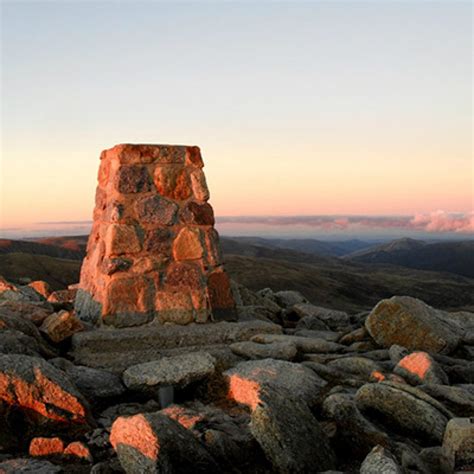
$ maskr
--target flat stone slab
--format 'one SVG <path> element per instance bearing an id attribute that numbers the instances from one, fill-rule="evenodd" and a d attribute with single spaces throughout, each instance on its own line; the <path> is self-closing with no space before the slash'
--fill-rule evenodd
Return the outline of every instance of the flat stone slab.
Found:
<path id="1" fill-rule="evenodd" d="M 70 354 L 76 365 L 82 365 L 95 368 L 101 368 L 120 373 L 134 365 L 159 359 L 165 355 L 175 354 L 180 351 L 189 352 L 203 350 L 208 351 L 206 347 L 219 346 L 224 348 L 235 342 L 250 340 L 255 334 L 281 334 L 281 327 L 271 323 L 256 320 L 243 322 L 223 322 L 208 324 L 191 324 L 186 326 L 172 325 L 150 325 L 145 327 L 120 329 L 101 329 L 78 333 L 72 337 L 72 346 Z"/>
<path id="2" fill-rule="evenodd" d="M 166 357 L 158 360 L 136 365 L 130 367 L 124 372 L 123 377 L 124 384 L 130 389 L 140 391 L 165 386 L 184 387 L 195 381 L 201 380 L 213 374 L 215 370 L 216 361 L 209 353 L 203 352 L 195 352 L 171 357 Z"/>

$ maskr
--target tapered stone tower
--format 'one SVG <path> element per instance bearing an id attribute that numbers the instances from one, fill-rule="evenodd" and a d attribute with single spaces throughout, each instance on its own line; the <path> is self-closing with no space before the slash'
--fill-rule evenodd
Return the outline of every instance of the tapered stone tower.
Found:
<path id="1" fill-rule="evenodd" d="M 213 208 L 208 204 L 209 194 L 203 170 L 203 161 L 198 147 L 159 145 L 141 145 L 123 144 L 102 152 L 92 229 L 87 246 L 87 255 L 83 263 L 75 307 L 79 318 L 99 325 L 104 324 L 120 327 L 136 326 L 151 322 L 183 324 L 235 319 L 236 312 L 229 279 L 223 268 L 219 250 L 218 235 L 214 228 Z"/>

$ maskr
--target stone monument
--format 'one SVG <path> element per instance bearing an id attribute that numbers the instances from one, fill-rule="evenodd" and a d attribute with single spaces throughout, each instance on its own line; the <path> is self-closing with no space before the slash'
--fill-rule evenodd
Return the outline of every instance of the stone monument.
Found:
<path id="1" fill-rule="evenodd" d="M 236 319 L 236 310 L 229 279 L 223 267 L 219 250 L 218 234 L 214 228 L 213 208 L 208 204 L 209 194 L 203 170 L 203 161 L 198 147 L 188 146 L 122 144 L 102 152 L 92 229 L 88 241 L 87 254 L 82 266 L 79 288 L 75 304 L 76 312 L 80 318 L 98 325 L 104 324 L 119 327 L 139 326 L 149 322 L 183 324 Z"/>

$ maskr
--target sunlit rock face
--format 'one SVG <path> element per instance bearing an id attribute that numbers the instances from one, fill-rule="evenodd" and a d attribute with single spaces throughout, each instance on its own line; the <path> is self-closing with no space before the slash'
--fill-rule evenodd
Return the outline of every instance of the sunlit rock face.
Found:
<path id="1" fill-rule="evenodd" d="M 75 306 L 79 318 L 95 323 L 124 327 L 142 325 L 154 320 L 160 323 L 184 324 L 214 320 L 234 320 L 236 315 L 229 279 L 223 268 L 219 251 L 218 235 L 214 228 L 214 216 L 212 208 L 208 203 L 209 193 L 203 171 L 203 161 L 198 147 L 159 145 L 136 145 L 124 144 L 102 152 L 94 214 L 94 221 L 87 248 L 87 255 L 82 266 L 80 284 Z"/>

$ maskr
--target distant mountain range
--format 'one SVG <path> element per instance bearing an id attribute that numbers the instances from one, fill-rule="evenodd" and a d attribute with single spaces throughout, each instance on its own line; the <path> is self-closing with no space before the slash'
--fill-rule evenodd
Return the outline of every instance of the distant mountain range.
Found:
<path id="1" fill-rule="evenodd" d="M 393 241 L 388 243 L 367 248 L 344 256 L 343 258 L 356 262 L 372 264 L 388 264 L 424 270 L 431 270 L 444 272 L 448 272 L 472 278 L 474 278 L 474 240 L 467 241 L 427 243 L 422 241 L 406 238 Z"/>
<path id="2" fill-rule="evenodd" d="M 417 297 L 436 307 L 454 310 L 474 310 L 474 279 L 459 275 L 460 270 L 468 273 L 473 256 L 473 242 L 456 242 L 430 243 L 409 239 L 402 239 L 349 253 L 350 246 L 361 246 L 365 243 L 359 241 L 333 242 L 321 242 L 326 245 L 326 254 L 316 253 L 315 248 L 324 248 L 320 241 L 303 240 L 299 248 L 297 239 L 288 241 L 291 248 L 286 248 L 284 239 L 234 238 L 222 237 L 221 241 L 226 267 L 233 278 L 253 290 L 270 287 L 274 290 L 293 289 L 300 291 L 312 302 L 320 305 L 355 312 L 369 309 L 381 299 L 398 294 Z M 24 277 L 47 280 L 56 290 L 78 281 L 81 261 L 85 253 L 87 236 L 40 239 L 32 241 L 0 240 L 0 274 L 12 281 L 21 281 Z M 440 271 L 417 270 L 414 265 L 434 265 Z M 349 252 L 341 256 L 327 255 L 331 248 L 336 252 Z M 378 261 L 382 256 L 386 259 L 391 258 L 389 262 Z M 411 261 L 406 255 L 412 254 Z"/>

